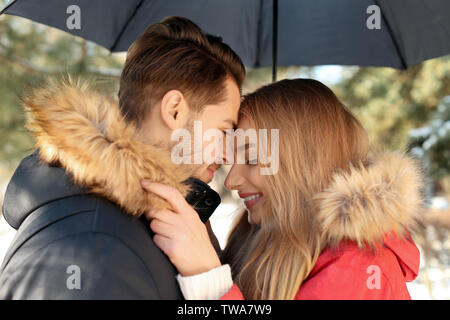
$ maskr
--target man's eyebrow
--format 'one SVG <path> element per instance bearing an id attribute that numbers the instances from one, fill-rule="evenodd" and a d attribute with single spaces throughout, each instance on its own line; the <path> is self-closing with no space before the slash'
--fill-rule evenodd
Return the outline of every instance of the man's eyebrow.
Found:
<path id="1" fill-rule="evenodd" d="M 227 119 L 223 121 L 226 122 L 227 122 L 231 124 L 234 130 L 235 129 L 237 128 L 237 123 L 233 120 L 231 119 Z"/>

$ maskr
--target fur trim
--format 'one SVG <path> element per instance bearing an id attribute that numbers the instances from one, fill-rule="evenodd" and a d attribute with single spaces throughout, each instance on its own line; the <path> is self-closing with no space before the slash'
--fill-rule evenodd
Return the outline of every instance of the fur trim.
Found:
<path id="1" fill-rule="evenodd" d="M 401 235 L 416 228 L 420 212 L 423 206 L 423 181 L 421 169 L 415 160 L 405 155 L 396 153 L 380 153 L 371 157 L 366 165 L 352 166 L 348 173 L 339 173 L 335 174 L 333 181 L 327 189 L 314 197 L 318 208 L 318 219 L 325 242 L 335 247 L 343 240 L 355 241 L 361 247 L 368 245 L 373 248 L 376 244 L 381 242 L 383 237 L 391 232 Z"/>
<path id="2" fill-rule="evenodd" d="M 189 174 L 170 160 L 170 153 L 157 147 L 145 144 L 136 140 L 136 130 L 134 126 L 126 123 L 120 111 L 118 103 L 88 89 L 88 84 L 74 83 L 70 80 L 66 82 L 49 84 L 42 88 L 36 89 L 28 96 L 23 99 L 23 105 L 27 116 L 26 127 L 35 136 L 35 144 L 43 161 L 52 164 L 58 163 L 71 174 L 75 183 L 87 188 L 92 192 L 104 197 L 119 205 L 130 215 L 139 216 L 150 208 L 170 208 L 169 204 L 159 197 L 144 190 L 139 181 L 144 178 L 170 185 L 177 188 L 184 196 L 188 191 L 188 186 L 182 183 Z"/>

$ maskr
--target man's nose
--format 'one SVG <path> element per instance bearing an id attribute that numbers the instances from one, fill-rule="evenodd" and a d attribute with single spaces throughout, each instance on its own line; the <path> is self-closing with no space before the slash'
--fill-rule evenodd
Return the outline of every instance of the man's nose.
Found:
<path id="1" fill-rule="evenodd" d="M 224 184 L 227 189 L 231 190 L 235 190 L 239 189 L 240 185 L 241 187 L 245 181 L 245 178 L 241 175 L 239 173 L 239 165 L 235 164 L 234 164 L 230 170 L 225 180 Z"/>

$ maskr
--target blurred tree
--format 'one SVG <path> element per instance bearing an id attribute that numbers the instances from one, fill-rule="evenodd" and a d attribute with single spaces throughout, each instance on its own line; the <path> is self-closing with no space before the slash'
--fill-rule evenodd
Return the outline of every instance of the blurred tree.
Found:
<path id="1" fill-rule="evenodd" d="M 262 86 L 272 83 L 272 67 L 256 68 L 250 68 L 246 67 L 246 77 L 245 81 L 243 85 L 243 94 L 249 93 L 254 91 Z M 297 67 L 299 66 L 283 67 L 281 66 L 277 68 L 277 81 L 288 78 L 299 77 L 299 75 L 309 75 L 313 72 L 310 71 L 315 67 Z"/>
<path id="2" fill-rule="evenodd" d="M 440 179 L 444 178 L 450 174 L 450 96 L 446 96 L 442 101 L 433 115 L 432 119 L 428 125 L 420 128 L 411 130 L 409 134 L 410 147 L 412 152 L 419 157 L 425 160 L 428 166 L 429 173 L 432 178 Z"/>
<path id="3" fill-rule="evenodd" d="M 37 86 L 48 78 L 59 77 L 70 74 L 76 77 L 90 78 L 95 84 L 97 88 L 110 94 L 117 92 L 119 78 L 123 62 L 123 57 L 116 54 L 112 55 L 104 48 L 56 29 L 51 28 L 17 17 L 2 15 L 0 19 L 0 156 L 0 162 L 13 166 L 25 155 L 29 152 L 33 142 L 24 127 L 24 116 L 20 102 L 20 97 L 28 88 Z M 6 6 L 6 1 L 0 0 L 0 7 Z"/>
<path id="4" fill-rule="evenodd" d="M 333 88 L 342 101 L 354 112 L 367 130 L 373 143 L 390 149 L 406 149 L 408 144 L 408 131 L 426 124 L 431 118 L 441 99 L 450 93 L 450 56 L 430 60 L 404 71 L 388 68 L 376 68 L 372 67 L 350 68 L 350 72 L 343 73 L 342 81 Z"/>

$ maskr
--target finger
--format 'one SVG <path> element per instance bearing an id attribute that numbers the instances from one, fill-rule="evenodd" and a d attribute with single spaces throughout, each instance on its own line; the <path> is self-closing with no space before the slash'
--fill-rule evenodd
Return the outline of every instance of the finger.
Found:
<path id="1" fill-rule="evenodd" d="M 151 209 L 147 211 L 145 213 L 145 218 L 146 216 L 147 220 L 150 220 L 156 218 L 157 212 L 160 210 Z"/>
<path id="2" fill-rule="evenodd" d="M 151 220 L 156 219 L 160 220 L 168 224 L 173 225 L 179 220 L 179 215 L 176 213 L 170 210 L 166 209 L 160 209 L 162 210 L 156 209 L 151 209 L 146 212 L 146 215 L 147 219 Z"/>
<path id="3" fill-rule="evenodd" d="M 180 213 L 184 212 L 189 205 L 184 198 L 180 192 L 175 188 L 161 183 L 153 182 L 144 179 L 141 182 L 142 187 L 148 191 L 152 192 L 164 199 L 170 204 L 175 211 Z"/>
<path id="4" fill-rule="evenodd" d="M 157 218 L 163 215 L 163 211 L 166 209 L 160 209 L 152 208 L 145 212 L 145 215 L 148 220 L 150 220 L 156 218 Z"/>
<path id="5" fill-rule="evenodd" d="M 150 227 L 153 232 L 162 236 L 169 238 L 173 238 L 173 237 L 176 233 L 176 232 L 175 228 L 171 225 L 162 221 L 157 219 L 153 219 L 150 223 Z"/>
<path id="6" fill-rule="evenodd" d="M 170 259 L 171 249 L 171 240 L 168 238 L 164 236 L 157 234 L 153 237 L 153 241 Z"/>

